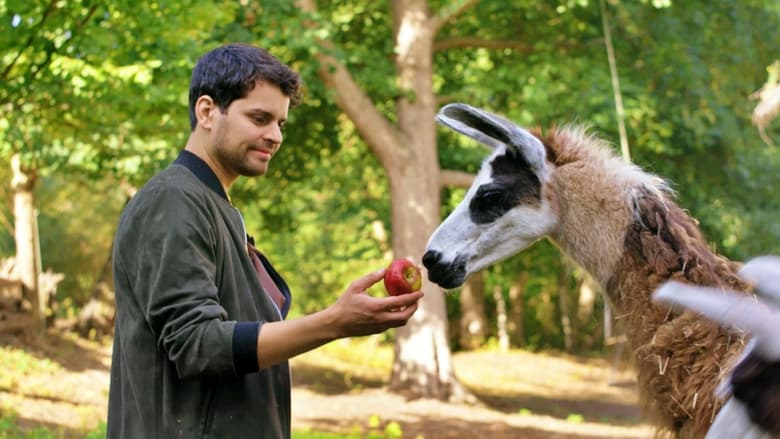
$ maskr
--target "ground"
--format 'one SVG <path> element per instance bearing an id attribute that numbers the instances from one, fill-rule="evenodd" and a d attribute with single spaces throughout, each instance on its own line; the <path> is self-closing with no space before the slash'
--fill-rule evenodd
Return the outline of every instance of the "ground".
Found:
<path id="1" fill-rule="evenodd" d="M 641 422 L 636 405 L 636 388 L 629 371 L 615 368 L 609 361 L 556 354 L 544 354 L 515 350 L 509 352 L 483 351 L 454 354 L 454 366 L 459 379 L 476 397 L 476 404 L 454 404 L 428 399 L 409 400 L 386 390 L 385 379 L 393 355 L 390 348 L 370 339 L 357 342 L 338 342 L 299 357 L 292 362 L 294 388 L 292 397 L 294 430 L 309 430 L 367 435 L 373 433 L 386 437 L 437 439 L 473 437 L 497 439 L 522 438 L 651 438 L 652 430 Z M 84 431 L 95 429 L 105 418 L 111 343 L 88 341 L 66 334 L 50 333 L 43 342 L 25 338 L 0 336 L 0 407 L 3 417 L 13 413 L 24 428 L 45 426 L 65 437 L 83 437 Z"/>

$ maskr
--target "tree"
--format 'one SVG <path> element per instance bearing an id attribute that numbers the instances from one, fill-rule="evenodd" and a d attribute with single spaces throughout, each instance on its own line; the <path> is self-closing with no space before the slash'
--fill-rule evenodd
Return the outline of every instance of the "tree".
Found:
<path id="1" fill-rule="evenodd" d="M 4 111 L 0 123 L 0 154 L 12 159 L 14 173 L 12 182 L 15 193 L 15 217 L 17 269 L 36 320 L 43 323 L 44 302 L 38 297 L 37 278 L 41 268 L 34 190 L 40 178 L 55 171 L 96 177 L 108 171 L 121 179 L 143 178 L 142 167 L 157 169 L 166 157 L 164 152 L 173 134 L 183 135 L 185 124 L 172 122 L 168 112 L 172 102 L 179 102 L 180 94 L 170 90 L 166 80 L 180 76 L 190 67 L 176 60 L 189 60 L 199 49 L 193 42 L 203 22 L 214 23 L 230 14 L 231 8 L 216 8 L 204 2 L 159 1 L 140 4 L 127 1 L 87 1 L 65 2 L 36 0 L 28 2 L 0 2 L 0 18 L 11 27 L 0 38 L 0 107 Z M 174 20 L 169 17 L 187 17 Z"/>

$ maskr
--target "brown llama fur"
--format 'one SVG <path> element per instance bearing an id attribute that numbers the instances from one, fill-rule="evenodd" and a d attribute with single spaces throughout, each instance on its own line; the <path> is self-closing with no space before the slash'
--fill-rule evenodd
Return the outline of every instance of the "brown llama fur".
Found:
<path id="1" fill-rule="evenodd" d="M 749 291 L 749 286 L 736 275 L 738 265 L 712 251 L 700 233 L 696 220 L 674 203 L 671 191 L 663 180 L 643 171 L 614 155 L 606 143 L 579 127 L 556 127 L 546 135 L 535 132 L 547 148 L 547 158 L 553 166 L 553 174 L 544 191 L 559 209 L 560 227 L 551 238 L 553 242 L 594 275 L 601 285 L 620 325 L 624 328 L 633 353 L 642 409 L 649 420 L 659 427 L 658 434 L 686 438 L 703 438 L 723 402 L 715 394 L 715 389 L 730 370 L 743 347 L 743 335 L 720 327 L 688 311 L 681 312 L 653 304 L 650 296 L 660 284 L 671 279 L 702 285 Z"/>

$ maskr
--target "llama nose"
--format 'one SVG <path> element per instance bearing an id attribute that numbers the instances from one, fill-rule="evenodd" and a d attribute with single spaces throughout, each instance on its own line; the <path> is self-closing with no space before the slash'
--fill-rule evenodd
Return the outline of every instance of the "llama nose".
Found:
<path id="1" fill-rule="evenodd" d="M 422 258 L 422 262 L 425 267 L 429 270 L 438 262 L 442 259 L 442 253 L 434 250 L 429 250 L 424 253 Z"/>

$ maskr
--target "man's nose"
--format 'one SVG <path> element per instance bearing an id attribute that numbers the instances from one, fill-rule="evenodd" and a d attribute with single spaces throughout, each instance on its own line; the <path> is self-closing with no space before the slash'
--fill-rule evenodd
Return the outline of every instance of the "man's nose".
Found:
<path id="1" fill-rule="evenodd" d="M 266 141 L 272 142 L 276 145 L 282 144 L 283 136 L 282 131 L 280 126 L 276 124 L 270 124 L 265 132 L 263 136 Z"/>

